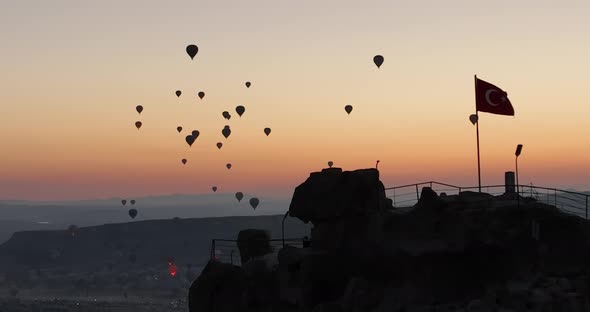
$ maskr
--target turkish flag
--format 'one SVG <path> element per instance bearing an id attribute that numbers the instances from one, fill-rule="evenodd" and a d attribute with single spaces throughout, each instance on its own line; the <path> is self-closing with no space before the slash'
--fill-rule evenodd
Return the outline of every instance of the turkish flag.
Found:
<path id="1" fill-rule="evenodd" d="M 507 96 L 506 92 L 494 85 L 482 80 L 476 78 L 476 110 L 479 111 L 502 115 L 507 115 L 514 116 L 514 110 Z"/>

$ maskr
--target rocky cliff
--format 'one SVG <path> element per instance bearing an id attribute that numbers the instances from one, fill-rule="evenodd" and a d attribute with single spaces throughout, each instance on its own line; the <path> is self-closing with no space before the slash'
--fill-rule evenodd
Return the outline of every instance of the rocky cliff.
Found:
<path id="1" fill-rule="evenodd" d="M 586 220 L 562 213 L 554 207 L 524 198 L 519 199 L 513 194 L 498 196 L 483 193 L 465 192 L 451 196 L 440 196 L 428 188 L 423 189 L 420 201 L 407 214 L 395 211 L 386 197 L 377 170 L 370 169 L 347 172 L 333 167 L 313 174 L 295 190 L 289 211 L 290 215 L 312 224 L 310 248 L 287 246 L 276 253 L 252 258 L 241 267 L 212 261 L 192 285 L 189 297 L 191 311 L 277 311 L 301 310 L 310 311 L 405 311 L 423 308 L 440 308 L 480 310 L 504 308 L 516 311 L 587 311 L 590 286 L 590 223 Z M 546 310 L 546 306 L 555 306 L 562 310 Z"/>

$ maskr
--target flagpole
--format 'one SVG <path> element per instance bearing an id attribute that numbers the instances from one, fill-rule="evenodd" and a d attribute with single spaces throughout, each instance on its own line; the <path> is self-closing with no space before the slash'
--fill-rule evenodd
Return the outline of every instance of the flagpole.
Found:
<path id="1" fill-rule="evenodd" d="M 477 106 L 477 79 L 476 75 L 474 75 L 475 93 L 476 113 L 477 119 L 476 126 L 477 146 L 477 153 L 478 173 L 478 187 L 480 194 L 481 192 L 481 175 L 480 160 L 480 156 L 479 135 L 479 122 Z"/>

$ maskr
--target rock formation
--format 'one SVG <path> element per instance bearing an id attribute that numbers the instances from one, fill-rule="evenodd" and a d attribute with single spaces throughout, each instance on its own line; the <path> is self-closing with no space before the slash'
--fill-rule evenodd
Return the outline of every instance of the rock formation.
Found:
<path id="1" fill-rule="evenodd" d="M 231 285 L 234 297 L 219 300 L 238 302 L 236 298 L 242 298 L 237 310 L 261 311 L 267 309 L 286 311 L 301 309 L 305 311 L 402 311 L 417 308 L 463 309 L 467 311 L 485 311 L 502 308 L 518 311 L 539 309 L 548 305 L 560 306 L 565 311 L 590 311 L 590 226 L 588 221 L 560 212 L 553 206 L 545 205 L 530 199 L 522 199 L 518 205 L 514 196 L 501 196 L 472 192 L 441 196 L 429 188 L 423 188 L 419 202 L 407 213 L 396 212 L 387 198 L 377 170 L 369 169 L 346 172 L 338 168 L 331 168 L 312 175 L 296 188 L 289 210 L 291 216 L 313 224 L 311 235 L 311 248 L 284 247 L 277 252 L 261 257 L 262 252 L 241 268 L 223 266 L 236 285 L 249 285 L 241 290 Z M 192 293 L 200 289 L 208 294 L 213 291 L 204 281 L 214 279 L 213 274 L 204 271 L 191 289 L 191 300 L 202 298 Z M 531 229 L 535 223 L 540 229 L 537 236 Z M 215 311 L 203 307 L 202 311 Z M 223 265 L 211 263 L 211 267 Z"/>

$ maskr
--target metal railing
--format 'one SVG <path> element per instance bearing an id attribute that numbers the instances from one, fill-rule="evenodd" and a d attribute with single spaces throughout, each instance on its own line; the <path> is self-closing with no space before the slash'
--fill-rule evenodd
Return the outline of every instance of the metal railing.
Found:
<path id="1" fill-rule="evenodd" d="M 518 191 L 521 198 L 532 198 L 540 202 L 554 206 L 564 212 L 588 219 L 588 213 L 590 202 L 590 194 L 545 187 L 536 186 L 532 185 L 518 185 Z M 386 196 L 392 200 L 394 208 L 410 208 L 419 201 L 422 187 L 429 187 L 434 190 L 437 194 L 456 195 L 465 191 L 471 191 L 478 192 L 479 186 L 468 186 L 470 187 L 459 186 L 433 181 L 425 182 L 385 188 Z M 488 186 L 482 186 L 482 192 L 497 196 L 501 195 L 505 193 L 505 185 L 490 185 Z"/>
<path id="2" fill-rule="evenodd" d="M 241 255 L 238 246 L 238 240 L 217 239 L 213 239 L 211 244 L 210 257 L 213 260 L 240 266 L 242 265 L 241 260 Z M 279 249 L 285 246 L 303 247 L 303 238 L 296 239 L 290 238 L 292 239 L 273 239 L 267 240 L 271 249 L 271 253 L 278 252 Z"/>

